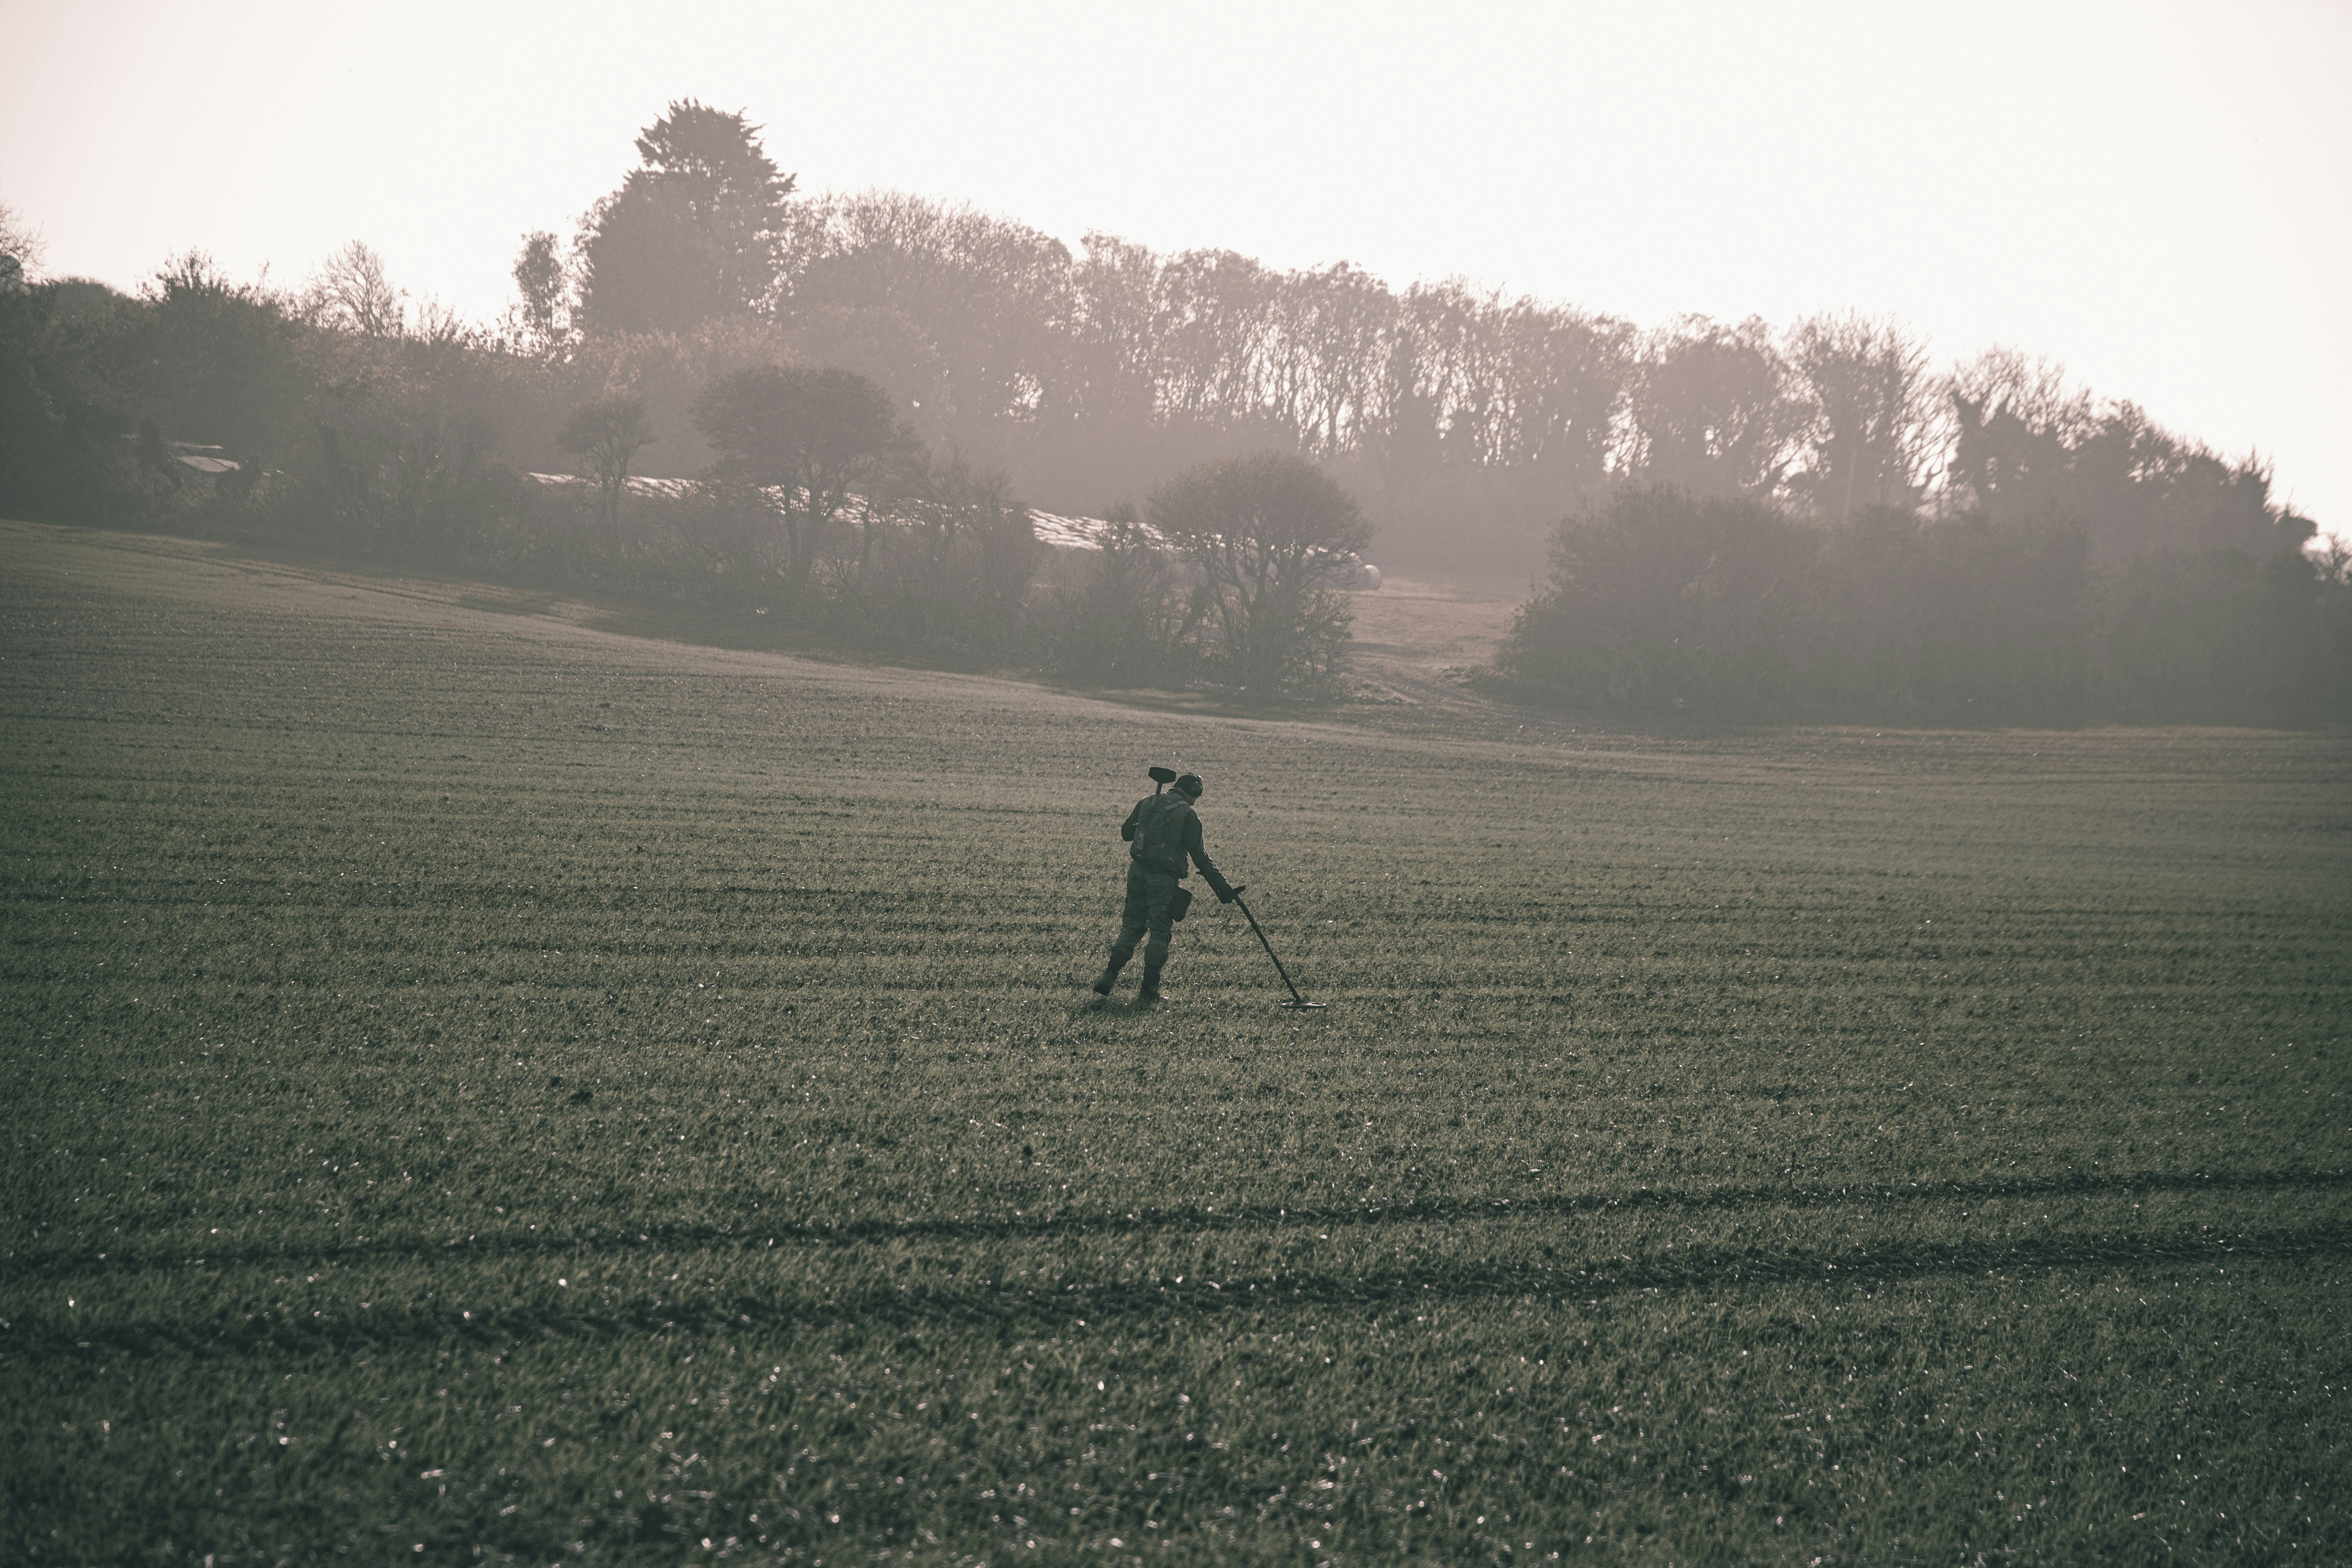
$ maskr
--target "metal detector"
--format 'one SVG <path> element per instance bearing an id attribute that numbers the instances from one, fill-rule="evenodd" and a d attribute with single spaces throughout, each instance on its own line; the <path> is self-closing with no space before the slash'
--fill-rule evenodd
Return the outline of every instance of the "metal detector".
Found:
<path id="1" fill-rule="evenodd" d="M 1148 774 L 1155 783 L 1155 795 L 1161 794 L 1166 785 L 1174 782 L 1178 775 L 1173 769 L 1153 764 L 1147 769 Z"/>
<path id="2" fill-rule="evenodd" d="M 1234 890 L 1233 901 L 1242 910 L 1253 931 L 1267 952 L 1290 992 L 1290 998 L 1278 1005 L 1286 1009 L 1305 1010 L 1323 1010 L 1327 1004 L 1306 1000 L 1300 994 L 1241 895 L 1244 889 L 1237 886 Z"/>

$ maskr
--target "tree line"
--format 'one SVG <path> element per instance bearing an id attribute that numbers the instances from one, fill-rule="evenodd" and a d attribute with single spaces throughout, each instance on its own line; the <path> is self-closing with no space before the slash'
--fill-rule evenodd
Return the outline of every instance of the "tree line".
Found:
<path id="1" fill-rule="evenodd" d="M 2223 458 L 2007 350 L 1941 371 L 1900 322 L 1842 313 L 1773 327 L 1687 316 L 1654 327 L 1449 280 L 1395 289 L 1349 264 L 1285 272 L 1223 249 L 1162 254 L 1110 235 L 1062 241 L 972 208 L 883 191 L 802 197 L 743 116 L 683 100 L 639 136 L 639 163 L 569 237 L 528 235 L 513 265 L 517 303 L 480 327 L 400 294 L 373 250 L 354 243 L 296 290 L 231 283 L 194 255 L 176 259 L 134 298 L 78 280 L 7 285 L 5 410 L 22 437 L 0 454 L 0 504 L 60 513 L 155 506 L 164 437 L 242 454 L 268 493 L 221 500 L 373 549 L 496 556 L 518 569 L 658 580 L 671 592 L 766 594 L 761 573 L 781 573 L 803 619 L 833 595 L 847 626 L 882 625 L 858 595 L 889 574 L 908 533 L 756 500 L 803 488 L 740 486 L 709 392 L 751 373 L 827 366 L 874 390 L 877 486 L 907 503 L 1108 512 L 1197 469 L 1270 452 L 1311 466 L 1355 502 L 1346 536 L 1403 565 L 1527 575 L 1551 545 L 1555 570 L 1505 660 L 1517 691 L 1635 705 L 1767 702 L 1768 693 L 1659 676 L 1675 658 L 1593 649 L 1621 590 L 1610 570 L 1671 574 L 1672 538 L 1728 527 L 1746 542 L 1677 584 L 1679 612 L 1733 613 L 1724 560 L 1807 555 L 1816 622 L 1840 596 L 1927 595 L 1959 555 L 2013 555 L 2001 593 L 2066 600 L 2081 670 L 2205 668 L 2184 627 L 2240 625 L 2234 571 L 2310 582 L 2299 642 L 2331 682 L 2341 566 L 2308 553 L 2314 526 L 2276 502 L 2261 463 Z M 2116 672 L 2025 700 L 2016 683 L 1951 700 L 1977 716 L 2236 711 L 2186 673 L 2136 683 Z M 1937 676 L 1844 676 L 1819 674 L 1859 646 L 1839 632 L 1768 695 L 1777 710 L 1946 712 Z M 1194 595 L 1208 567 L 1196 561 L 1129 616 L 1198 651 L 1230 631 Z M 595 479 L 594 529 L 556 521 L 566 502 L 521 475 L 570 468 Z M 709 478 L 695 505 L 658 505 L 629 489 L 631 474 Z M 965 642 L 1041 660 L 1054 637 L 1005 624 Z M 2170 613 L 2126 611 L 2126 584 L 2160 580 Z M 1137 515 L 1123 583 L 1160 554 Z M 1328 667 L 1343 618 L 1292 671 Z M 2305 689 L 2263 712 L 2334 710 Z M 1780 615 L 1796 591 L 1777 577 L 1759 590 Z M 1664 522 L 1664 496 L 1706 526 Z M 1885 577 L 1893 550 L 1918 580 Z M 126 425 L 147 462 L 121 460 Z"/>
<path id="2" fill-rule="evenodd" d="M 228 279 L 201 254 L 175 257 L 135 295 L 72 279 L 0 289 L 0 513 L 247 536 L 676 603 L 730 641 L 821 639 L 950 665 L 1038 667 L 1102 685 L 1200 685 L 1253 697 L 1333 695 L 1349 618 L 1338 582 L 1371 531 L 1341 486 L 1298 455 L 1265 452 L 1192 464 L 1113 511 L 1102 550 L 1061 555 L 1044 548 L 1007 478 L 920 434 L 880 385 L 852 370 L 758 351 L 670 386 L 681 405 L 668 431 L 641 392 L 581 375 L 584 359 L 522 351 L 404 299 L 367 247 L 352 246 L 297 289 Z M 651 488 L 631 484 L 646 450 L 674 440 L 695 444 L 694 483 Z M 542 467 L 581 476 L 569 484 L 516 461 L 515 432 L 537 420 L 552 456 Z"/>
<path id="3" fill-rule="evenodd" d="M 1588 709 L 1765 718 L 1983 723 L 2164 722 L 2309 723 L 2352 719 L 2352 557 L 2338 542 L 2315 547 L 2315 523 L 2277 502 L 2261 465 L 2230 461 L 2159 428 L 2129 404 L 2100 404 L 2044 364 L 1995 352 L 1944 379 L 1937 389 L 1951 423 L 1933 494 L 1872 494 L 1869 462 L 1823 466 L 1809 489 L 1623 485 L 1573 510 L 1552 529 L 1550 576 L 1518 615 L 1495 671 L 1499 689 Z"/>
<path id="4" fill-rule="evenodd" d="M 1161 253 L 1113 235 L 1087 234 L 1076 249 L 1034 228 L 969 207 L 883 190 L 791 200 L 795 190 L 741 119 L 691 102 L 677 104 L 637 142 L 642 165 L 586 215 L 569 245 L 551 233 L 529 236 L 515 271 L 521 302 L 508 321 L 511 342 L 583 377 L 641 389 L 663 426 L 683 432 L 688 387 L 745 361 L 782 353 L 856 369 L 885 387 L 918 429 L 1011 475 L 1024 495 L 1059 510 L 1092 510 L 1198 460 L 1271 447 L 1312 458 L 1357 493 L 1393 557 L 1522 574 L 1539 560 L 1543 521 L 1620 482 L 1668 482 L 1712 492 L 1781 488 L 1836 513 L 1916 498 L 1926 486 L 1937 416 L 1924 353 L 1895 322 L 1826 316 L 1777 335 L 1764 324 L 1685 317 L 1656 328 L 1451 279 L 1397 289 L 1352 264 L 1284 272 L 1227 249 Z M 689 439 L 652 460 L 688 473 L 704 455 Z"/>

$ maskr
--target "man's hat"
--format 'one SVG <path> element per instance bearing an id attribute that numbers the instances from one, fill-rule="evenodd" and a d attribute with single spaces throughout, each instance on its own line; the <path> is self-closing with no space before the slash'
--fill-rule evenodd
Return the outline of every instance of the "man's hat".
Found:
<path id="1" fill-rule="evenodd" d="M 1174 780 L 1173 787 L 1194 798 L 1199 798 L 1203 793 L 1203 783 L 1198 774 L 1187 773 Z"/>

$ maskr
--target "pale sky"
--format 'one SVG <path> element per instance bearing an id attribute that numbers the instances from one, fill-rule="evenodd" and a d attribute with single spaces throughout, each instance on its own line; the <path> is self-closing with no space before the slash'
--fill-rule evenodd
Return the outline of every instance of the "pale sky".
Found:
<path id="1" fill-rule="evenodd" d="M 481 320 L 503 308 L 520 237 L 536 227 L 562 233 L 635 162 L 631 138 L 678 96 L 748 111 L 803 191 L 886 186 L 963 200 L 1068 239 L 1102 228 L 1166 249 L 1227 247 L 1285 268 L 1349 259 L 1398 285 L 1451 275 L 1651 323 L 1685 310 L 1774 321 L 1844 307 L 1900 315 L 1950 359 L 2000 342 L 2062 361 L 2076 379 L 2233 457 L 2255 449 L 2276 465 L 2276 492 L 2341 535 L 2352 521 L 2352 3 L 1910 4 L 1183 5 L 561 5 L 79 4 L 0 1 L 0 196 L 46 239 L 45 270 L 134 286 L 179 249 L 206 249 L 234 275 L 297 282 L 350 238 L 373 245 L 400 285 Z"/>

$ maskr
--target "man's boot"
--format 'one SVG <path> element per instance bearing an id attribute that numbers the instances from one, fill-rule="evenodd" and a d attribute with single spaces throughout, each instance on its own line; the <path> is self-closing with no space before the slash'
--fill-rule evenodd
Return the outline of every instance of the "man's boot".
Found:
<path id="1" fill-rule="evenodd" d="M 1139 1003 L 1156 1003 L 1164 999 L 1160 984 L 1162 964 L 1147 964 L 1138 999 Z"/>
<path id="2" fill-rule="evenodd" d="M 1113 952 L 1109 957 L 1105 970 L 1093 984 L 1092 989 L 1098 994 L 1106 996 L 1110 994 L 1122 969 L 1131 954 Z"/>

